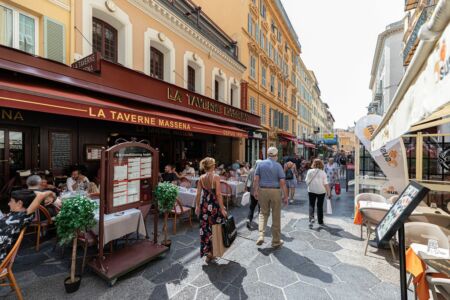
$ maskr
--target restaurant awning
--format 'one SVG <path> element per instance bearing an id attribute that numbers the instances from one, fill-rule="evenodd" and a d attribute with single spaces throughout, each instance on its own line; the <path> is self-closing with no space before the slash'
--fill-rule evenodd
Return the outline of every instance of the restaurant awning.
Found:
<path id="1" fill-rule="evenodd" d="M 279 138 L 294 142 L 296 144 L 298 140 L 297 140 L 296 136 L 286 133 L 285 133 L 279 132 L 281 133 L 278 133 Z"/>
<path id="2" fill-rule="evenodd" d="M 304 141 L 302 141 L 298 140 L 298 144 L 304 145 L 305 148 L 315 149 L 316 148 L 315 144 Z"/>
<path id="3" fill-rule="evenodd" d="M 422 26 L 420 33 L 421 40 L 412 60 L 381 123 L 372 136 L 371 149 L 376 150 L 414 129 L 416 125 L 420 124 L 440 111 L 444 107 L 450 104 L 450 73 L 449 69 L 450 61 L 450 52 L 447 45 L 450 40 L 450 28 L 448 24 L 450 20 L 450 0 L 440 0 L 430 20 Z"/>
<path id="4" fill-rule="evenodd" d="M 447 104 L 447 105 L 437 111 L 426 118 L 416 123 L 411 127 L 410 132 L 420 131 L 426 129 L 434 127 L 445 124 L 450 123 L 450 104 Z"/>
<path id="5" fill-rule="evenodd" d="M 96 98 L 88 95 L 73 91 L 68 92 L 63 90 L 48 86 L 25 83 L 10 82 L 6 80 L 0 79 L 0 106 L 33 111 L 77 117 L 125 123 L 130 124 L 163 128 L 177 130 L 240 138 L 247 138 L 249 133 L 236 127 L 218 124 L 201 119 L 195 119 L 175 114 L 153 110 L 141 107 L 128 105 L 104 99 Z"/>

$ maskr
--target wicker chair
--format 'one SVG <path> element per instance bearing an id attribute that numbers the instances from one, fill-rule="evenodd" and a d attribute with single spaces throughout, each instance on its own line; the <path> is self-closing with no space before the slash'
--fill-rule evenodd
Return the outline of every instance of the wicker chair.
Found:
<path id="1" fill-rule="evenodd" d="M 17 283 L 14 275 L 12 271 L 12 267 L 18 251 L 24 236 L 25 228 L 21 230 L 18 238 L 13 247 L 3 261 L 0 266 L 0 283 L 8 279 L 9 283 L 1 283 L 0 286 L 10 286 L 15 292 L 19 300 L 22 300 L 23 298 L 20 288 Z"/>
<path id="2" fill-rule="evenodd" d="M 36 211 L 36 215 L 34 221 L 28 226 L 35 229 L 36 235 L 36 251 L 40 251 L 40 239 L 42 234 L 42 230 L 46 229 L 53 224 L 53 220 L 50 214 L 46 208 L 42 205 L 40 205 L 38 211 Z"/>
<path id="3" fill-rule="evenodd" d="M 229 203 L 230 202 L 232 201 L 232 189 L 230 185 L 226 182 L 222 181 L 220 183 L 222 197 L 224 201 L 224 205 L 226 203 L 227 208 Z"/>
<path id="4" fill-rule="evenodd" d="M 176 227 L 177 217 L 180 216 L 180 217 L 186 214 L 189 216 L 189 223 L 192 228 L 192 216 L 191 209 L 192 208 L 183 206 L 180 200 L 178 199 L 177 199 L 173 209 L 172 210 L 169 215 L 169 219 L 172 218 L 173 218 L 173 234 L 176 234 Z M 174 215 L 173 216 L 173 217 L 170 216 Z"/>
<path id="5" fill-rule="evenodd" d="M 192 183 L 189 179 L 185 177 L 181 177 L 179 181 L 179 185 L 182 187 L 186 188 L 190 188 L 192 187 Z"/>

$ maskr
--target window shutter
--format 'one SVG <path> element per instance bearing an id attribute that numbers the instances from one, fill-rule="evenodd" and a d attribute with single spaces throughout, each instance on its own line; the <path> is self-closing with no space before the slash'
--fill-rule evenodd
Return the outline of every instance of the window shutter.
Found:
<path id="1" fill-rule="evenodd" d="M 46 58 L 60 62 L 65 64 L 65 30 L 64 25 L 58 22 L 48 18 L 44 16 L 44 54 Z"/>

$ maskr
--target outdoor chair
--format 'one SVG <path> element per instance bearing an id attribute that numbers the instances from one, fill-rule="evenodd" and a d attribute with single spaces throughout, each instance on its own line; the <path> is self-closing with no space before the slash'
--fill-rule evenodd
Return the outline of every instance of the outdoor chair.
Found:
<path id="1" fill-rule="evenodd" d="M 25 228 L 21 230 L 18 238 L 13 247 L 3 261 L 0 266 L 0 286 L 10 286 L 15 292 L 19 300 L 22 300 L 23 298 L 20 288 L 17 283 L 14 275 L 12 271 L 13 264 L 23 239 L 24 235 L 26 229 Z M 9 283 L 3 283 L 7 278 Z"/>
<path id="2" fill-rule="evenodd" d="M 179 181 L 179 186 L 186 188 L 190 188 L 192 187 L 192 183 L 191 182 L 188 178 L 184 177 L 181 177 Z"/>
<path id="3" fill-rule="evenodd" d="M 372 193 L 361 193 L 356 196 L 355 199 L 356 204 L 359 204 L 360 201 L 367 201 L 376 202 L 387 203 L 387 199 L 382 196 L 378 194 Z M 365 225 L 364 219 L 362 223 L 360 226 L 360 238 L 363 239 L 363 228 L 366 224 Z"/>
<path id="4" fill-rule="evenodd" d="M 42 205 L 40 205 L 38 210 L 37 210 L 35 214 L 35 218 L 31 224 L 28 226 L 35 229 L 36 235 L 36 251 L 40 251 L 40 239 L 43 231 L 44 231 L 50 226 L 53 224 L 53 220 L 50 214 L 46 208 Z"/>
<path id="5" fill-rule="evenodd" d="M 224 205 L 225 203 L 228 207 L 229 202 L 232 200 L 232 189 L 230 185 L 226 182 L 222 181 L 220 183 L 222 197 L 224 201 Z"/>
<path id="6" fill-rule="evenodd" d="M 437 225 L 441 227 L 448 228 L 450 227 L 450 215 L 446 214 L 446 215 L 442 214 L 428 213 L 416 213 L 412 212 L 414 213 L 410 215 L 408 219 L 411 222 L 420 222 L 429 223 Z"/>
<path id="7" fill-rule="evenodd" d="M 98 245 L 98 239 L 96 235 L 91 231 L 86 231 L 88 232 L 82 232 L 77 235 L 78 242 L 82 245 L 84 251 L 83 254 L 82 266 L 81 270 L 81 274 L 85 273 L 84 272 L 86 262 L 87 252 L 88 247 L 90 247 Z"/>
<path id="8" fill-rule="evenodd" d="M 431 292 L 432 292 L 433 300 L 438 300 L 442 299 L 443 300 L 450 299 L 450 279 L 448 278 L 435 278 L 429 275 L 426 276 Z"/>
<path id="9" fill-rule="evenodd" d="M 384 217 L 388 211 L 388 210 L 383 209 L 379 208 L 365 208 L 360 211 L 362 212 L 364 223 L 367 229 L 367 238 L 365 248 L 364 255 L 367 255 L 367 252 L 370 238 L 373 232 L 374 233 L 375 233 L 375 229 Z M 394 249 L 392 239 L 389 243 L 389 244 L 392 254 L 394 261 L 396 257 Z"/>
<path id="10" fill-rule="evenodd" d="M 189 207 L 183 206 L 180 200 L 178 199 L 177 199 L 173 209 L 172 210 L 169 215 L 169 219 L 172 218 L 171 215 L 173 215 L 173 230 L 173 234 L 176 234 L 176 227 L 177 217 L 180 217 L 186 214 L 187 215 L 189 216 L 189 223 L 191 228 L 192 226 L 192 217 L 191 208 Z"/>
<path id="11" fill-rule="evenodd" d="M 437 225 L 423 222 L 409 222 L 405 224 L 405 246 L 408 248 L 411 244 L 415 243 L 425 245 L 427 245 L 429 239 L 435 239 L 438 243 L 438 247 L 444 249 L 449 249 L 450 245 L 449 239 L 450 231 L 445 228 L 441 227 Z M 413 278 L 412 274 L 409 275 L 407 286 L 409 287 L 411 283 Z"/>

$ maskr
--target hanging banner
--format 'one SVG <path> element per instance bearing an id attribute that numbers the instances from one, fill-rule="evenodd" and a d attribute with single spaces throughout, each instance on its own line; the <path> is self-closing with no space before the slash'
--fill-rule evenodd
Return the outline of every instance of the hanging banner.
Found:
<path id="1" fill-rule="evenodd" d="M 382 188 L 382 192 L 385 196 L 395 194 L 399 194 L 407 185 L 409 181 L 407 168 L 406 153 L 403 141 L 401 138 L 392 141 L 375 151 L 371 150 L 371 144 L 370 139 L 373 133 L 380 124 L 382 119 L 381 116 L 375 115 L 368 115 L 357 121 L 355 127 L 355 134 L 371 155 L 374 160 L 386 176 L 388 181 Z"/>

